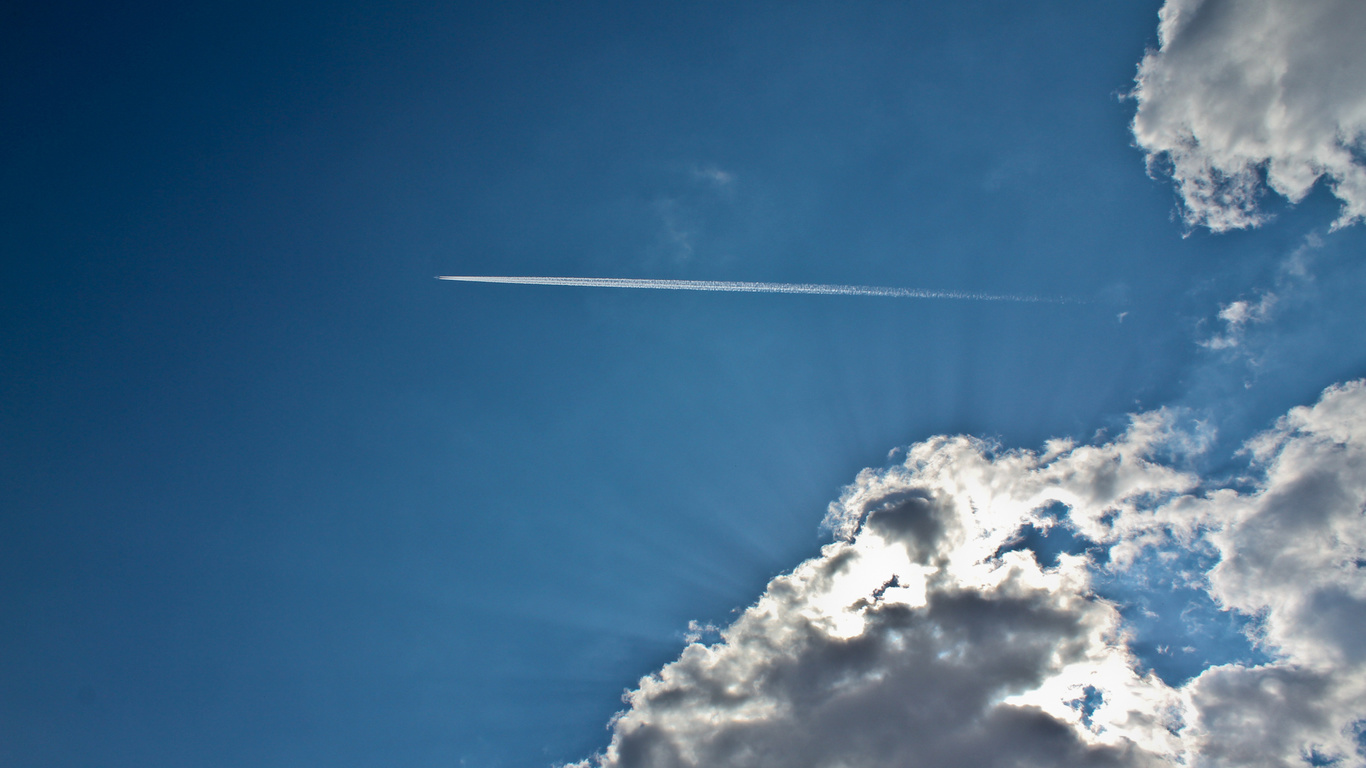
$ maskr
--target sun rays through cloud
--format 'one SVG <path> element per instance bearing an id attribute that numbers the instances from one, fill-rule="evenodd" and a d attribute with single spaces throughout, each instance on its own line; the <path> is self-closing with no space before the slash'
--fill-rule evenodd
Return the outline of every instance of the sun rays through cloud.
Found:
<path id="1" fill-rule="evenodd" d="M 813 558 L 771 581 L 764 593 L 711 643 L 691 642 L 679 657 L 627 693 L 607 750 L 576 768 L 673 768 L 729 765 L 802 767 L 913 764 L 956 766 L 1172 766 L 1295 765 L 1310 753 L 1328 761 L 1356 761 L 1366 697 L 1366 661 L 1358 635 L 1366 609 L 1366 525 L 1366 382 L 1331 387 L 1314 406 L 1298 408 L 1246 444 L 1257 477 L 1247 489 L 1219 487 L 1162 459 L 1201 448 L 1204 440 L 1183 430 L 1175 411 L 1136 414 L 1127 430 L 1112 441 L 1087 445 L 1051 444 L 1041 451 L 1013 450 L 968 437 L 936 437 L 909 448 L 903 463 L 862 473 L 830 507 L 825 523 L 837 538 Z M 1154 672 L 1155 656 L 1206 653 L 1210 639 L 1197 622 L 1221 614 L 1242 616 L 1246 656 L 1205 663 L 1195 675 Z M 1163 643 L 1140 649 L 1122 607 L 1138 591 L 1170 621 Z M 1037 541 L 1022 545 L 1027 531 L 1061 529 L 1079 546 L 1047 556 Z M 1154 579 L 1147 567 L 1162 561 L 1188 566 L 1176 583 Z"/>
<path id="2" fill-rule="evenodd" d="M 470 768 L 1366 768 L 1366 0 L 1154 0 L 1150 2 L 437 2 L 75 3 L 8 5 L 0 27 L 4 219 L 0 292 L 0 765 L 57 768 L 464 766 Z"/>

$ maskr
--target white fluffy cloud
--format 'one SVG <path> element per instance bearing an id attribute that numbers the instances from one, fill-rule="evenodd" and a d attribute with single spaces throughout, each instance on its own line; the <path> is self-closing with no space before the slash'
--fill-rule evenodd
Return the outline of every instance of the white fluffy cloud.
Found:
<path id="1" fill-rule="evenodd" d="M 1219 231 L 1258 225 L 1264 218 L 1256 204 L 1264 184 L 1293 202 L 1299 200 L 1323 177 L 1343 205 L 1335 228 L 1366 218 L 1366 42 L 1366 4 L 1358 0 L 1168 0 L 1160 12 L 1159 49 L 1148 54 L 1140 65 L 1134 94 L 1139 106 L 1132 127 L 1138 146 L 1148 153 L 1149 162 L 1168 167 L 1182 199 L 1187 223 Z"/>
<path id="2" fill-rule="evenodd" d="M 859 768 L 863 766 L 1292 766 L 1314 758 L 1361 762 L 1354 729 L 1366 713 L 1366 462 L 1366 384 L 1331 387 L 1314 407 L 1296 409 L 1249 445 L 1258 475 L 1235 488 L 1210 488 L 1197 477 L 1154 458 L 1199 449 L 1202 437 L 1175 430 L 1170 412 L 1138 415 L 1122 437 L 1096 446 L 1054 441 L 1040 451 L 1002 451 L 990 443 L 963 437 L 939 437 L 912 447 L 899 466 L 863 472 L 830 509 L 826 522 L 837 537 L 819 555 L 771 581 L 763 595 L 710 645 L 695 643 L 628 694 L 605 752 L 576 765 L 607 768 L 711 766 Z M 1093 581 L 1100 568 L 1123 573 L 1144 551 L 1175 552 L 1217 550 L 1216 565 L 1193 580 L 1225 608 L 1255 617 L 1267 664 L 1214 666 L 1177 687 L 1142 669 L 1117 606 L 1096 594 Z M 1024 531 L 1069 525 L 1109 556 L 1060 554 L 1055 564 L 1018 545 Z"/>

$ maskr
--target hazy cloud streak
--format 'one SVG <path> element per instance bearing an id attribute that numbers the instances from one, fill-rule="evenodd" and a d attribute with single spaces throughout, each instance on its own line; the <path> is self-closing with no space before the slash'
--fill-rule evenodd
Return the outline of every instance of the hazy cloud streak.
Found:
<path id="1" fill-rule="evenodd" d="M 468 282 L 565 286 L 721 292 L 836 295 L 849 296 L 876 296 L 894 298 L 950 299 L 986 301 L 1007 301 L 1033 303 L 1079 303 L 1075 299 L 1012 294 L 991 294 L 987 293 L 853 285 L 658 279 L 629 278 L 547 277 L 519 276 L 439 276 L 437 279 Z"/>

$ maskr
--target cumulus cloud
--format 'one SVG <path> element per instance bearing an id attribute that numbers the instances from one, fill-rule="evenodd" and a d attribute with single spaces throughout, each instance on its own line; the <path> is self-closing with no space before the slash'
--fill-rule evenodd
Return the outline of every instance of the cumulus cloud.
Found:
<path id="1" fill-rule="evenodd" d="M 1132 126 L 1137 145 L 1147 153 L 1150 166 L 1166 169 L 1178 187 L 1186 223 L 1219 231 L 1259 225 L 1266 218 L 1257 205 L 1264 186 L 1294 202 L 1301 200 L 1321 177 L 1343 205 L 1335 229 L 1366 217 L 1366 44 L 1366 3 L 1352 0 L 1168 0 L 1160 11 L 1159 48 L 1148 53 L 1140 64 L 1133 95 L 1139 106 Z"/>
<path id="2" fill-rule="evenodd" d="M 1331 387 L 1313 407 L 1297 408 L 1246 447 L 1254 475 L 1220 488 L 1172 464 L 1208 442 L 1201 429 L 1177 429 L 1178 414 L 1166 411 L 1137 415 L 1119 438 L 1089 446 L 1054 440 L 1038 451 L 1009 450 L 968 437 L 938 437 L 908 448 L 903 463 L 863 472 L 830 508 L 826 523 L 836 538 L 815 557 L 771 581 L 762 596 L 709 644 L 691 642 L 678 658 L 628 692 L 605 752 L 575 765 L 600 768 L 950 766 L 1274 766 L 1362 763 L 1356 740 L 1366 709 L 1366 519 L 1366 383 Z M 1130 648 L 1132 635 L 1118 605 L 1097 592 L 1098 574 L 1121 575 L 1137 563 L 1195 550 L 1213 550 L 1212 567 L 1186 578 L 1226 610 L 1257 618 L 1252 625 L 1267 662 L 1222 664 L 1175 685 L 1148 669 Z M 1028 541 L 1062 527 L 1086 546 L 1046 558 Z"/>

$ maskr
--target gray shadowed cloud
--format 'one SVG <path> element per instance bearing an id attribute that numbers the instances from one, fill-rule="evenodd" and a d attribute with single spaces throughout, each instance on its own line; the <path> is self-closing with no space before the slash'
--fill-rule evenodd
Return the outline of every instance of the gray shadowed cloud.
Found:
<path id="1" fill-rule="evenodd" d="M 1322 178 L 1343 205 L 1335 229 L 1366 217 L 1366 44 L 1366 3 L 1352 0 L 1168 0 L 1160 11 L 1159 48 L 1148 53 L 1140 64 L 1133 96 L 1139 104 L 1132 128 L 1137 145 L 1147 153 L 1150 167 L 1167 170 L 1177 186 L 1187 224 L 1221 231 L 1258 225 L 1266 219 L 1257 203 L 1265 187 L 1296 203 Z"/>
<path id="2" fill-rule="evenodd" d="M 826 515 L 835 539 L 816 556 L 780 577 L 711 644 L 690 643 L 679 657 L 629 691 L 605 752 L 574 765 L 608 768 L 719 766 L 857 768 L 863 766 L 1303 766 L 1307 756 L 1359 765 L 1355 727 L 1366 715 L 1366 660 L 1358 642 L 1366 619 L 1366 383 L 1330 387 L 1315 406 L 1298 408 L 1246 445 L 1254 476 L 1238 488 L 1219 488 L 1158 458 L 1201 448 L 1204 438 L 1177 429 L 1178 416 L 1169 410 L 1137 415 L 1119 438 L 1092 446 L 1054 440 L 1039 451 L 1011 450 L 968 437 L 938 437 L 911 447 L 900 465 L 860 473 Z M 1130 635 L 1115 604 L 1096 594 L 1093 578 L 1102 568 L 1120 575 L 1146 550 L 1175 555 L 1198 548 L 1218 550 L 1212 568 L 1190 580 L 1226 609 L 1252 616 L 1267 663 L 1215 665 L 1176 687 L 1144 668 L 1128 646 Z M 1063 525 L 1091 544 L 1090 553 L 1041 558 L 1020 543 L 1022 531 Z"/>

